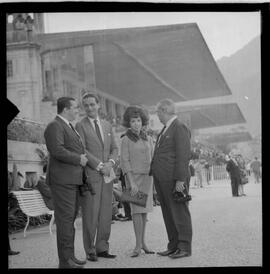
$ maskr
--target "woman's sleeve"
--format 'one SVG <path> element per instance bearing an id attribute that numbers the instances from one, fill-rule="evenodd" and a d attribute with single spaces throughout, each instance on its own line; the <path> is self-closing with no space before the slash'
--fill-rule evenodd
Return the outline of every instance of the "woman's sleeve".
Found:
<path id="1" fill-rule="evenodd" d="M 129 142 L 127 136 L 123 137 L 121 144 L 120 162 L 120 165 L 123 172 L 123 174 L 125 174 L 130 171 L 132 171 L 130 160 L 130 155 L 128 145 L 129 145 L 128 142 Z"/>

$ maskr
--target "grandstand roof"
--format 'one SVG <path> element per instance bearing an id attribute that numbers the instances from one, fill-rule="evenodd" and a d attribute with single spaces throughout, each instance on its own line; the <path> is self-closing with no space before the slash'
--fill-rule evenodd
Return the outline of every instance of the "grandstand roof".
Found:
<path id="1" fill-rule="evenodd" d="M 205 139 L 206 141 L 212 144 L 217 144 L 215 145 L 223 144 L 225 145 L 231 143 L 243 142 L 252 140 L 252 138 L 249 132 L 243 131 L 241 132 L 232 132 L 228 133 L 216 134 L 212 135 L 212 136 Z"/>
<path id="2" fill-rule="evenodd" d="M 64 33 L 44 34 L 40 35 L 40 41 L 42 45 L 42 52 L 57 50 L 65 48 L 93 45 L 94 53 L 95 71 L 96 85 L 98 89 L 124 101 L 131 104 L 155 105 L 160 100 L 167 97 L 172 99 L 176 102 L 204 98 L 222 96 L 231 94 L 230 90 L 218 68 L 216 63 L 206 44 L 197 24 L 192 23 L 188 24 L 183 24 L 149 27 L 74 32 Z"/>
<path id="3" fill-rule="evenodd" d="M 191 125 L 192 129 L 198 129 L 214 127 L 228 125 L 236 124 L 245 123 L 246 121 L 237 103 L 226 103 L 224 104 L 214 104 L 190 106 L 178 106 L 177 109 L 178 114 L 180 117 L 182 112 L 186 112 L 190 113 L 191 119 Z"/>

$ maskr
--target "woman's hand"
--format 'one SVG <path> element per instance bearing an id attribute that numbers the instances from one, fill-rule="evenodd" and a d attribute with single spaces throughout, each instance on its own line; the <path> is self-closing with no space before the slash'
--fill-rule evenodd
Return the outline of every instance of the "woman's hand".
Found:
<path id="1" fill-rule="evenodd" d="M 132 181 L 130 185 L 131 187 L 131 195 L 134 196 L 137 194 L 138 190 L 138 186 L 133 182 Z"/>

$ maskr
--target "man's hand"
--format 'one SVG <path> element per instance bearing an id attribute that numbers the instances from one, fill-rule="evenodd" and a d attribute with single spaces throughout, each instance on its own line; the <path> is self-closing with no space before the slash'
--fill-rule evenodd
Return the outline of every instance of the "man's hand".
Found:
<path id="1" fill-rule="evenodd" d="M 109 176 L 110 174 L 111 169 L 113 164 L 111 163 L 113 162 L 108 162 L 104 163 L 103 167 L 101 169 L 102 174 L 106 176 Z"/>
<path id="2" fill-rule="evenodd" d="M 184 183 L 183 181 L 176 181 L 175 190 L 178 192 L 183 192 L 185 188 Z"/>
<path id="3" fill-rule="evenodd" d="M 87 156 L 86 158 L 86 154 L 81 154 L 80 157 L 80 165 L 84 167 L 84 165 L 85 167 L 88 161 Z"/>

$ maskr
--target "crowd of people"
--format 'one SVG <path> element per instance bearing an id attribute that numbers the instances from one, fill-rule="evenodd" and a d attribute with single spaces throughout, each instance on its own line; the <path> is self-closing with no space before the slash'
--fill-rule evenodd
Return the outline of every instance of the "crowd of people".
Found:
<path id="1" fill-rule="evenodd" d="M 244 192 L 244 185 L 248 183 L 249 181 L 249 175 L 250 177 L 252 171 L 253 175 L 254 173 L 255 183 L 259 183 L 261 179 L 261 163 L 256 156 L 254 160 L 246 164 L 244 159 L 242 155 L 240 154 L 236 154 L 232 152 L 230 152 L 226 157 L 226 169 L 230 175 L 232 194 L 233 197 L 247 196 Z"/>

